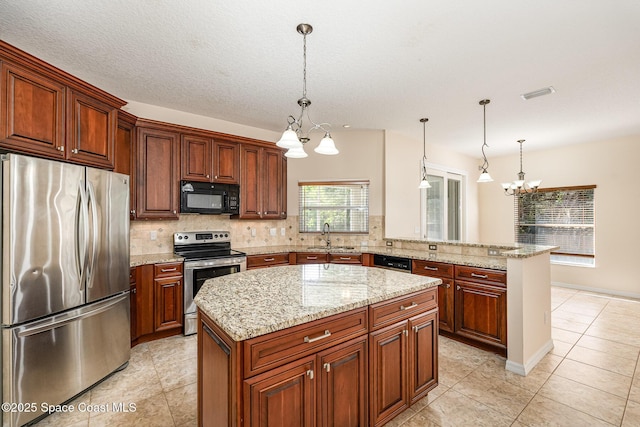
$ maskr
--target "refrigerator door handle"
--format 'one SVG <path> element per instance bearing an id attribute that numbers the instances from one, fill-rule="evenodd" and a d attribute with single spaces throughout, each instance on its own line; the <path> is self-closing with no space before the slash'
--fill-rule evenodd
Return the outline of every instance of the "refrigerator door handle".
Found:
<path id="1" fill-rule="evenodd" d="M 97 253 L 99 246 L 100 233 L 98 221 L 98 215 L 95 191 L 93 184 L 88 180 L 87 184 L 89 204 L 87 209 L 91 211 L 90 220 L 91 218 L 91 237 L 87 236 L 87 246 L 91 246 L 90 256 L 88 253 L 88 260 L 87 267 L 88 271 L 87 278 L 87 287 L 92 287 L 93 283 L 93 277 L 94 267 L 97 257 Z M 89 214 L 87 211 L 87 216 L 89 219 Z"/>
<path id="2" fill-rule="evenodd" d="M 76 310 L 60 315 L 55 316 L 43 322 L 38 322 L 32 326 L 27 326 L 19 329 L 18 334 L 19 337 L 25 337 L 38 334 L 45 331 L 52 330 L 73 322 L 80 318 L 87 318 L 104 312 L 108 310 L 113 306 L 118 304 L 124 299 L 129 298 L 128 294 L 124 294 L 119 298 L 115 298 L 99 303 L 95 303 L 93 308 L 89 311 L 83 310 Z"/>
<path id="3" fill-rule="evenodd" d="M 81 180 L 78 185 L 78 202 L 76 208 L 76 229 L 75 250 L 77 266 L 80 279 L 79 283 L 81 290 L 85 281 L 87 272 L 86 270 L 88 254 L 88 238 L 89 228 L 88 219 L 87 196 L 84 188 L 85 184 L 84 180 Z"/>

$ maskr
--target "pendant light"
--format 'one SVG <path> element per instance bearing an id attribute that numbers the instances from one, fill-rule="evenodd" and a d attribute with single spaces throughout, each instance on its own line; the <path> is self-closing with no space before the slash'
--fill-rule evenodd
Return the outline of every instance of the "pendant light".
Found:
<path id="1" fill-rule="evenodd" d="M 426 122 L 430 119 L 426 118 L 421 118 L 420 121 L 423 125 L 423 147 L 422 170 L 422 178 L 420 183 L 418 187 L 420 189 L 432 188 L 427 179 L 427 172 L 426 165 L 427 161 L 426 154 Z"/>
<path id="2" fill-rule="evenodd" d="M 536 193 L 542 181 L 540 180 L 533 180 L 525 183 L 525 174 L 522 169 L 522 145 L 526 140 L 519 140 L 517 141 L 520 145 L 520 170 L 518 174 L 518 180 L 508 183 L 503 183 L 501 184 L 504 190 L 505 195 L 509 196 L 514 195 L 523 195 L 529 193 Z"/>
<path id="3" fill-rule="evenodd" d="M 311 102 L 306 95 L 306 36 L 313 31 L 313 27 L 309 24 L 300 23 L 296 28 L 299 33 L 303 36 L 303 91 L 302 96 L 297 102 L 301 109 L 298 119 L 291 115 L 287 118 L 288 125 L 281 138 L 276 144 L 279 147 L 288 149 L 284 156 L 291 158 L 303 158 L 308 156 L 304 149 L 304 145 L 310 140 L 309 133 L 315 130 L 320 130 L 326 133 L 320 143 L 314 150 L 316 153 L 327 155 L 334 155 L 339 153 L 330 134 L 329 129 L 331 125 L 327 123 L 316 123 L 311 120 L 308 110 Z M 312 126 L 307 131 L 303 131 L 303 120 L 305 116 Z"/>
<path id="4" fill-rule="evenodd" d="M 491 102 L 488 98 L 483 100 L 479 101 L 479 104 L 483 106 L 483 121 L 484 133 L 482 149 L 483 160 L 483 164 L 479 168 L 482 172 L 477 182 L 480 183 L 492 182 L 493 180 L 487 170 L 489 165 L 484 149 L 488 146 L 486 142 L 486 105 Z"/>

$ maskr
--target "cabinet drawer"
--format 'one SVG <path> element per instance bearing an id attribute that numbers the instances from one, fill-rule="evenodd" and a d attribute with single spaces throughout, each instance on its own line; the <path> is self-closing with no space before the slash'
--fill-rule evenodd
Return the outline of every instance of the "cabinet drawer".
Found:
<path id="1" fill-rule="evenodd" d="M 263 267 L 266 267 L 274 265 L 285 265 L 289 264 L 289 253 L 278 253 L 280 254 L 259 255 L 255 255 L 247 256 L 247 269 Z"/>
<path id="2" fill-rule="evenodd" d="M 367 314 L 367 308 L 358 309 L 314 321 L 244 341 L 244 376 L 248 377 L 267 370 L 272 369 L 285 363 L 316 352 L 358 336 L 367 333 L 368 329 Z"/>
<path id="3" fill-rule="evenodd" d="M 183 272 L 183 263 L 165 263 L 161 264 L 154 264 L 154 278 L 181 276 Z"/>
<path id="4" fill-rule="evenodd" d="M 437 307 L 437 287 L 403 296 L 395 299 L 375 304 L 369 306 L 372 329 L 376 329 L 408 318 Z"/>
<path id="5" fill-rule="evenodd" d="M 506 286 L 506 272 L 498 270 L 485 269 L 473 267 L 461 266 L 456 266 L 455 271 L 455 280 L 465 280 L 475 282 L 484 282 L 496 285 Z"/>
<path id="6" fill-rule="evenodd" d="M 362 264 L 362 258 L 361 254 L 353 254 L 337 253 L 329 254 L 329 262 L 332 263 L 358 264 Z"/>
<path id="7" fill-rule="evenodd" d="M 449 264 L 423 260 L 413 260 L 412 273 L 420 275 L 448 278 L 453 278 L 454 274 L 454 264 Z"/>
<path id="8" fill-rule="evenodd" d="M 328 253 L 323 253 L 317 252 L 319 253 L 309 252 L 300 252 L 296 254 L 296 264 L 307 264 L 324 263 L 328 262 Z"/>

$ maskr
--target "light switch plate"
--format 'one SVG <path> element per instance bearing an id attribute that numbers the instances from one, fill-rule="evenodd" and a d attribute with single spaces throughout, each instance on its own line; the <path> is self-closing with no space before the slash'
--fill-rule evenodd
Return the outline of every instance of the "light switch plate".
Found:
<path id="1" fill-rule="evenodd" d="M 157 231 L 150 231 L 150 240 L 154 241 L 157 240 Z"/>
<path id="2" fill-rule="evenodd" d="M 281 236 L 285 236 L 285 229 L 286 228 L 282 227 L 281 226 L 280 231 Z"/>
<path id="3" fill-rule="evenodd" d="M 251 236 L 254 237 L 256 236 L 256 230 L 255 228 L 251 228 Z"/>

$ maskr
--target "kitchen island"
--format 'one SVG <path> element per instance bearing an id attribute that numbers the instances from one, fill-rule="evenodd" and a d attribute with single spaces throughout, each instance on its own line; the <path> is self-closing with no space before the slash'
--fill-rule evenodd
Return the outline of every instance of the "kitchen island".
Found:
<path id="1" fill-rule="evenodd" d="M 353 265 L 316 264 L 277 267 L 249 271 L 208 280 L 194 299 L 199 309 L 198 336 L 198 425 L 249 425 L 253 426 L 280 425 L 383 425 L 425 395 L 437 385 L 437 340 L 438 334 L 437 287 L 442 280 L 383 269 Z"/>

